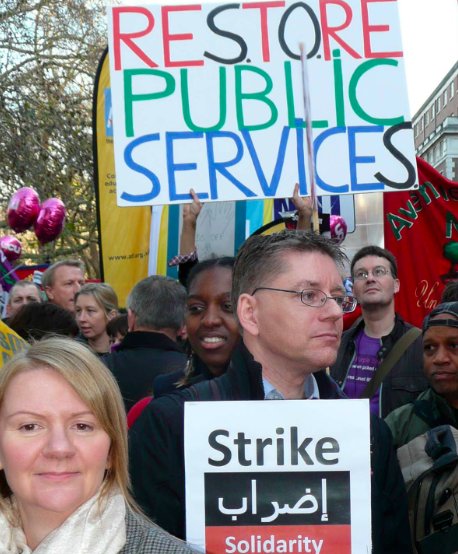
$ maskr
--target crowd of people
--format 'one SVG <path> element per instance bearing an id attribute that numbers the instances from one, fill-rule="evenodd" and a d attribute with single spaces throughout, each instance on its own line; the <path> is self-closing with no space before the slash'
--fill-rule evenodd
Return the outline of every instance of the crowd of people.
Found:
<path id="1" fill-rule="evenodd" d="M 121 312 L 115 292 L 107 283 L 85 283 L 84 268 L 78 260 L 62 260 L 50 266 L 43 275 L 41 288 L 27 280 L 16 283 L 10 292 L 5 323 L 30 344 L 0 369 L 0 553 L 86 552 L 105 553 L 193 552 L 185 540 L 184 406 L 189 401 L 289 400 L 367 398 L 370 403 L 372 546 L 373 554 L 452 553 L 458 551 L 458 462 L 448 462 L 448 485 L 439 505 L 429 509 L 427 522 L 417 534 L 418 507 L 413 506 L 406 475 L 417 461 L 427 456 L 423 446 L 408 463 L 404 448 L 432 436 L 443 453 L 458 437 L 458 283 L 448 283 L 441 300 L 418 329 L 403 320 L 395 310 L 395 297 L 401 290 L 395 256 L 379 246 L 364 246 L 350 261 L 354 295 L 349 295 L 342 282 L 342 269 L 349 261 L 336 242 L 305 229 L 248 237 L 236 256 L 199 261 L 195 248 L 195 227 L 201 206 L 197 198 L 185 211 L 180 255 L 172 262 L 180 265 L 180 281 L 157 275 L 140 280 L 132 289 Z M 343 333 L 343 316 L 352 312 L 358 303 L 362 316 Z M 298 226 L 308 228 L 310 205 L 295 198 L 305 223 Z"/>

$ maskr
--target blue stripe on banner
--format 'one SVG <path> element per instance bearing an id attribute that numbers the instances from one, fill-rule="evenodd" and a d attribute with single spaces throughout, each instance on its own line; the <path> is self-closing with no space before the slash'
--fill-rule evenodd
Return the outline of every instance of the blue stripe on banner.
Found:
<path id="1" fill-rule="evenodd" d="M 264 200 L 251 200 L 246 203 L 246 216 L 248 236 L 255 232 L 258 229 L 263 226 L 264 204 Z"/>
<path id="2" fill-rule="evenodd" d="M 246 237 L 246 211 L 247 201 L 236 201 L 235 210 L 235 221 L 234 244 L 234 254 L 236 254 L 240 246 L 244 241 Z"/>
<path id="3" fill-rule="evenodd" d="M 169 260 L 178 254 L 179 248 L 179 228 L 180 206 L 176 204 L 177 205 L 169 205 L 168 243 L 167 241 L 167 260 Z M 177 266 L 169 267 L 167 264 L 167 276 L 177 279 L 178 275 Z"/>

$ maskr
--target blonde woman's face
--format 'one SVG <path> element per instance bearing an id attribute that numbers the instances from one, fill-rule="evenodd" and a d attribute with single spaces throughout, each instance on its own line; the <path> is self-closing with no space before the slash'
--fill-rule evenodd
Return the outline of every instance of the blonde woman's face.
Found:
<path id="1" fill-rule="evenodd" d="M 16 375 L 8 385 L 0 411 L 0 467 L 4 470 L 6 479 L 16 499 L 25 529 L 29 520 L 39 517 L 40 521 L 57 523 L 56 528 L 81 505 L 93 496 L 100 488 L 109 465 L 110 439 L 94 414 L 63 377 L 51 369 L 43 368 L 23 372 Z"/>
<path id="2" fill-rule="evenodd" d="M 106 326 L 109 319 L 105 312 L 95 299 L 91 294 L 80 294 L 76 300 L 75 313 L 78 326 L 83 336 L 88 339 L 95 339 L 106 333 Z"/>

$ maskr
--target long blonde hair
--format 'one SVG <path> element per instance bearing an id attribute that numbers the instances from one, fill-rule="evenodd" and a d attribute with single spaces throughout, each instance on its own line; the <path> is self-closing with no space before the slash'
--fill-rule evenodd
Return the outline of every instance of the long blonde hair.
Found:
<path id="1" fill-rule="evenodd" d="M 85 345 L 64 337 L 51 337 L 35 343 L 16 355 L 4 365 L 0 372 L 0 410 L 3 403 L 5 394 L 12 379 L 20 373 L 40 369 L 50 369 L 57 372 L 75 391 L 96 417 L 111 440 L 110 453 L 110 467 L 105 476 L 101 491 L 101 499 L 118 486 L 130 507 L 137 510 L 129 491 L 130 484 L 128 470 L 127 431 L 126 416 L 123 401 L 116 381 L 108 369 Z M 3 470 L 0 473 L 0 509 L 7 514 L 10 503 L 6 501 L 12 494 Z"/>

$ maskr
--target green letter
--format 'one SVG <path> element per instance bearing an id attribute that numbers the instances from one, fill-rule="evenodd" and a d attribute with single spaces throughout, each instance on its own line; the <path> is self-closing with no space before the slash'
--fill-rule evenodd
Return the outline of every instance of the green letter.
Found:
<path id="1" fill-rule="evenodd" d="M 235 87 L 236 107 L 238 128 L 249 130 L 262 130 L 274 125 L 278 117 L 278 111 L 275 105 L 267 96 L 272 90 L 273 86 L 272 81 L 269 75 L 258 67 L 235 65 Z M 243 110 L 243 99 L 248 100 L 256 100 L 262 102 L 270 108 L 271 116 L 267 122 L 259 124 L 249 125 L 245 125 Z M 262 91 L 250 93 L 243 93 L 242 88 L 242 72 L 250 72 L 255 73 L 263 78 L 265 82 L 265 86 Z"/>
<path id="2" fill-rule="evenodd" d="M 404 118 L 402 116 L 391 118 L 380 118 L 372 117 L 364 111 L 359 102 L 356 95 L 356 90 L 360 78 L 367 72 L 374 67 L 381 65 L 386 65 L 397 66 L 398 64 L 397 60 L 387 59 L 372 59 L 374 60 L 369 60 L 361 64 L 355 71 L 351 78 L 349 86 L 349 99 L 352 107 L 356 115 L 357 115 L 367 122 L 377 125 L 390 126 L 396 125 L 404 122 Z"/>
<path id="3" fill-rule="evenodd" d="M 129 69 L 124 71 L 124 98 L 125 106 L 126 128 L 126 137 L 134 137 L 133 120 L 133 102 L 152 100 L 162 98 L 172 94 L 175 90 L 175 82 L 172 75 L 163 71 L 155 69 Z M 138 75 L 145 75 L 162 77 L 165 82 L 165 87 L 163 91 L 147 94 L 133 94 L 133 77 Z"/>
<path id="4" fill-rule="evenodd" d="M 209 127 L 202 127 L 194 124 L 191 119 L 190 110 L 188 79 L 188 69 L 180 69 L 183 117 L 186 124 L 189 129 L 202 132 L 207 131 L 217 131 L 221 129 L 225 123 L 227 107 L 226 94 L 226 68 L 220 66 L 219 71 L 219 93 L 218 97 L 220 105 L 220 113 L 218 122 L 214 125 Z M 214 104 L 217 105 L 218 101 Z"/>
<path id="5" fill-rule="evenodd" d="M 393 233 L 397 241 L 398 240 L 402 239 L 401 232 L 404 227 L 410 228 L 413 226 L 413 222 L 411 222 L 399 216 L 394 214 L 388 213 L 386 217 Z M 399 226 L 396 224 L 399 223 Z"/>
<path id="6" fill-rule="evenodd" d="M 455 217 L 452 212 L 447 212 L 446 215 L 446 238 L 448 239 L 452 238 L 453 229 L 457 230 L 458 232 L 458 221 Z"/>

